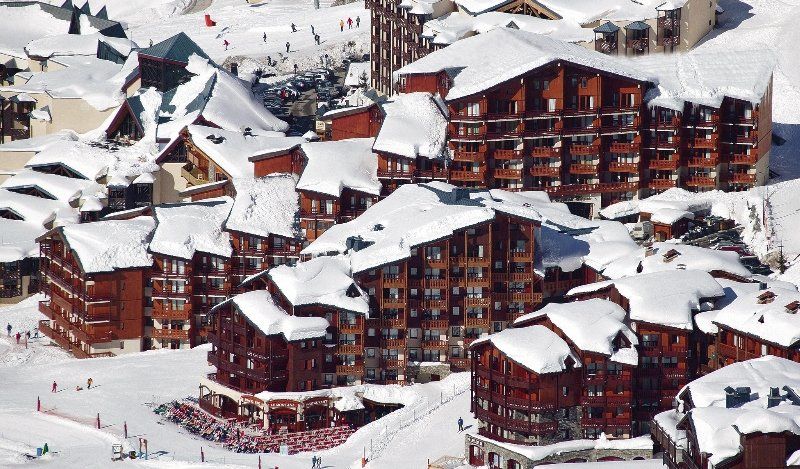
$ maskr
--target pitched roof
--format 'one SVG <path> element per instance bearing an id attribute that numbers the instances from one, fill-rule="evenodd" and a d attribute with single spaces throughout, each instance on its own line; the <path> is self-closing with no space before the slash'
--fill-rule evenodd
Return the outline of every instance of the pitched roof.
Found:
<path id="1" fill-rule="evenodd" d="M 138 54 L 177 62 L 188 63 L 189 57 L 194 54 L 206 59 L 211 60 L 201 48 L 184 33 L 181 32 L 173 36 L 152 46 L 141 50 Z"/>
<path id="2" fill-rule="evenodd" d="M 611 22 L 607 22 L 593 29 L 594 33 L 613 33 L 618 32 L 620 28 L 612 23 Z"/>
<path id="3" fill-rule="evenodd" d="M 634 30 L 645 30 L 650 29 L 650 25 L 642 21 L 635 21 L 625 26 L 625 29 Z"/>

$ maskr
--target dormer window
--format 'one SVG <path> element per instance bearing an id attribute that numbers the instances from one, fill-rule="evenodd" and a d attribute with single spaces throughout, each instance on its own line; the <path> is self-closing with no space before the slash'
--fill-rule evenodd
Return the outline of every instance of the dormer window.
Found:
<path id="1" fill-rule="evenodd" d="M 762 293 L 757 297 L 758 303 L 759 304 L 766 304 L 770 303 L 774 300 L 776 296 L 774 292 L 768 291 L 766 291 Z"/>
<path id="2" fill-rule="evenodd" d="M 787 312 L 793 314 L 797 312 L 800 307 L 800 301 L 795 300 L 785 306 Z"/>
<path id="3" fill-rule="evenodd" d="M 680 254 L 681 253 L 674 249 L 670 249 L 670 250 L 666 252 L 663 256 L 664 263 L 665 262 L 670 262 L 675 259 L 680 255 Z"/>
<path id="4" fill-rule="evenodd" d="M 351 284 L 349 288 L 347 290 L 346 295 L 351 298 L 356 298 L 361 296 L 360 292 L 356 286 L 354 285 L 356 284 Z"/>

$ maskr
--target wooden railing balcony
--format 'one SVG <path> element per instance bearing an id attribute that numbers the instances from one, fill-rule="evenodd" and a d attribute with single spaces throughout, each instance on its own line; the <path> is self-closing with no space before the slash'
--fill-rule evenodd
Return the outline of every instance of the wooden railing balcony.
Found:
<path id="1" fill-rule="evenodd" d="M 754 145 L 758 143 L 758 139 L 757 135 L 753 134 L 755 135 L 745 136 L 736 136 L 735 141 L 736 143 L 741 144 L 747 144 Z"/>
<path id="2" fill-rule="evenodd" d="M 363 353 L 363 346 L 355 344 L 338 344 L 336 347 L 337 354 L 354 355 L 359 355 Z"/>
<path id="3" fill-rule="evenodd" d="M 151 328 L 151 337 L 154 339 L 164 339 L 177 340 L 188 341 L 189 337 L 189 330 L 181 329 L 173 329 Z"/>
<path id="4" fill-rule="evenodd" d="M 506 112 L 491 112 L 487 113 L 487 120 L 492 120 L 496 121 L 505 120 L 515 120 L 520 119 L 524 116 L 524 112 L 508 111 Z"/>
<path id="5" fill-rule="evenodd" d="M 466 316 L 464 323 L 466 327 L 475 327 L 488 328 L 491 322 L 488 316 L 478 317 L 470 316 Z"/>
<path id="6" fill-rule="evenodd" d="M 523 157 L 522 152 L 523 151 L 517 150 L 496 149 L 491 152 L 493 158 L 497 160 L 505 160 L 520 159 Z"/>
<path id="7" fill-rule="evenodd" d="M 569 147 L 570 154 L 575 155 L 594 155 L 599 153 L 600 149 L 600 145 L 574 145 L 574 144 Z"/>
<path id="8" fill-rule="evenodd" d="M 758 162 L 758 154 L 733 154 L 730 158 L 731 164 L 738 164 L 753 165 Z"/>
<path id="9" fill-rule="evenodd" d="M 679 161 L 676 157 L 676 159 L 651 159 L 649 162 L 649 169 L 654 170 L 670 170 L 675 171 L 679 166 Z"/>
<path id="10" fill-rule="evenodd" d="M 355 364 L 351 365 L 336 365 L 336 374 L 358 375 L 363 374 L 364 370 L 363 364 Z"/>
<path id="11" fill-rule="evenodd" d="M 382 308 L 404 308 L 406 304 L 406 299 L 401 297 L 395 298 L 391 297 L 387 297 L 382 299 Z"/>
<path id="12" fill-rule="evenodd" d="M 450 179 L 458 181 L 466 181 L 470 182 L 475 181 L 483 181 L 485 177 L 485 173 L 482 171 L 473 172 L 475 171 L 460 171 L 456 170 L 451 172 Z"/>
<path id="13" fill-rule="evenodd" d="M 481 162 L 485 161 L 486 157 L 486 152 L 469 152 L 457 150 L 453 152 L 453 160 L 461 162 Z"/>
<path id="14" fill-rule="evenodd" d="M 561 136 L 562 132 L 559 128 L 538 128 L 534 129 L 526 129 L 522 132 L 524 137 L 533 138 L 539 138 L 556 137 Z"/>
<path id="15" fill-rule="evenodd" d="M 486 119 L 487 115 L 485 112 L 481 112 L 477 114 L 458 113 L 451 115 L 451 121 L 481 121 Z"/>
<path id="16" fill-rule="evenodd" d="M 532 176 L 549 177 L 560 177 L 561 170 L 561 166 L 539 165 L 535 165 L 530 168 L 530 173 Z"/>
<path id="17" fill-rule="evenodd" d="M 421 328 L 424 330 L 446 330 L 449 326 L 449 321 L 445 319 L 422 319 L 421 324 Z"/>
<path id="18" fill-rule="evenodd" d="M 541 147 L 531 147 L 530 152 L 531 157 L 536 158 L 560 158 L 561 154 L 561 149 L 547 146 Z"/>
<path id="19" fill-rule="evenodd" d="M 596 174 L 598 171 L 598 165 L 594 164 L 571 164 L 569 167 L 569 172 L 572 174 Z"/>
<path id="20" fill-rule="evenodd" d="M 686 185 L 693 187 L 716 187 L 716 178 L 712 177 L 690 176 L 687 180 Z"/>
<path id="21" fill-rule="evenodd" d="M 433 168 L 431 169 L 420 169 L 416 170 L 414 174 L 417 178 L 428 179 L 448 179 L 448 171 L 443 168 Z"/>
<path id="22" fill-rule="evenodd" d="M 466 131 L 455 131 L 451 136 L 452 140 L 453 139 L 472 141 L 482 141 L 486 137 L 486 133 L 485 129 L 481 128 L 480 130 L 468 132 Z"/>
<path id="23" fill-rule="evenodd" d="M 484 276 L 480 276 L 468 275 L 465 280 L 464 285 L 470 287 L 483 287 L 487 288 L 492 285 L 489 278 Z"/>
<path id="24" fill-rule="evenodd" d="M 719 162 L 719 156 L 713 156 L 709 158 L 703 157 L 697 157 L 689 158 L 687 162 L 687 167 L 704 167 L 711 168 L 715 167 Z"/>
<path id="25" fill-rule="evenodd" d="M 402 359 L 386 357 L 381 357 L 380 362 L 382 367 L 387 368 L 401 368 L 405 367 L 405 361 Z"/>
<path id="26" fill-rule="evenodd" d="M 609 162 L 609 171 L 613 172 L 617 172 L 638 173 L 639 171 L 639 163 L 617 162 Z"/>
<path id="27" fill-rule="evenodd" d="M 562 109 L 527 109 L 525 113 L 525 118 L 553 117 L 557 117 L 562 115 Z"/>
<path id="28" fill-rule="evenodd" d="M 675 149 L 679 148 L 680 144 L 679 139 L 675 138 L 673 140 L 657 139 L 651 140 L 651 144 L 654 148 L 665 149 Z"/>
<path id="29" fill-rule="evenodd" d="M 425 298 L 422 302 L 423 307 L 427 309 L 443 309 L 447 307 L 447 300 L 443 298 Z"/>
<path id="30" fill-rule="evenodd" d="M 448 284 L 447 278 L 424 278 L 424 284 L 426 288 L 437 289 L 442 289 L 447 288 Z"/>
<path id="31" fill-rule="evenodd" d="M 154 300 L 154 306 L 151 312 L 151 317 L 155 319 L 164 320 L 189 320 L 191 317 L 191 304 L 187 303 L 186 307 L 182 309 L 175 309 L 159 307 L 156 307 L 158 300 Z"/>
<path id="32" fill-rule="evenodd" d="M 448 349 L 448 340 L 430 339 L 423 339 L 421 342 L 421 347 L 429 349 Z"/>
<path id="33" fill-rule="evenodd" d="M 672 188 L 673 187 L 677 187 L 677 179 L 652 179 L 648 184 L 649 189 L 656 189 L 656 190 Z"/>
<path id="34" fill-rule="evenodd" d="M 645 38 L 640 39 L 627 39 L 625 44 L 627 49 L 638 51 L 642 51 L 649 48 L 649 39 Z"/>
<path id="35" fill-rule="evenodd" d="M 406 282 L 405 277 L 397 274 L 388 274 L 384 273 L 382 276 L 382 283 L 384 287 L 388 288 L 397 287 L 401 287 L 405 286 Z"/>
<path id="36" fill-rule="evenodd" d="M 641 145 L 638 143 L 626 143 L 614 142 L 609 147 L 609 151 L 613 153 L 635 153 L 639 151 Z"/>
<path id="37" fill-rule="evenodd" d="M 339 331 L 343 333 L 359 333 L 363 332 L 364 328 L 364 320 L 362 316 L 357 316 L 354 320 L 348 321 L 340 321 L 338 324 Z"/>
<path id="38" fill-rule="evenodd" d="M 695 148 L 705 148 L 712 149 L 716 147 L 718 140 L 716 136 L 712 138 L 694 138 L 693 143 Z"/>
<path id="39" fill-rule="evenodd" d="M 382 338 L 383 345 L 387 348 L 405 348 L 407 340 L 404 338 Z"/>
<path id="40" fill-rule="evenodd" d="M 393 178 L 409 178 L 413 176 L 414 172 L 410 169 L 383 169 L 379 168 L 377 173 L 378 177 Z"/>
<path id="41" fill-rule="evenodd" d="M 754 184 L 756 181 L 756 174 L 735 172 L 731 174 L 730 181 L 734 183 L 741 183 Z"/>
<path id="42" fill-rule="evenodd" d="M 496 168 L 495 168 L 493 171 L 494 178 L 501 179 L 521 179 L 523 170 L 521 169 Z"/>
<path id="43" fill-rule="evenodd" d="M 544 190 L 549 194 L 556 196 L 568 196 L 609 192 L 628 192 L 637 191 L 639 187 L 639 182 L 617 182 L 613 183 L 577 184 L 546 187 Z"/>

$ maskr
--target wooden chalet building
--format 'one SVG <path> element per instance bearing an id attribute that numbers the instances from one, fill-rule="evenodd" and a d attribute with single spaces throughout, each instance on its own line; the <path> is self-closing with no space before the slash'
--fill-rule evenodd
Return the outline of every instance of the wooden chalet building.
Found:
<path id="1" fill-rule="evenodd" d="M 568 344 L 580 363 L 579 412 L 580 433 L 577 438 L 597 439 L 602 433 L 614 438 L 629 438 L 633 436 L 632 425 L 632 410 L 634 401 L 633 378 L 639 364 L 637 348 L 638 340 L 635 334 L 626 324 L 626 312 L 619 305 L 605 300 L 594 299 L 563 304 L 551 303 L 540 310 L 521 317 L 514 322 L 514 327 L 524 327 L 530 325 L 542 325 L 553 331 Z"/>
<path id="2" fill-rule="evenodd" d="M 39 330 L 53 342 L 80 358 L 115 355 L 141 351 L 144 333 L 146 296 L 145 288 L 152 259 L 147 252 L 146 241 L 154 227 L 153 220 L 147 216 L 124 221 L 106 221 L 55 228 L 39 238 L 43 290 L 48 298 L 39 303 L 39 311 L 49 319 L 40 321 Z"/>
<path id="3" fill-rule="evenodd" d="M 689 383 L 677 397 L 678 408 L 655 415 L 652 438 L 657 444 L 657 450 L 663 451 L 663 463 L 671 469 L 688 468 L 750 469 L 798 467 L 797 452 L 800 448 L 800 430 L 795 422 L 800 412 L 800 396 L 796 393 L 798 364 L 779 357 L 767 356 L 732 364 Z"/>
<path id="4" fill-rule="evenodd" d="M 303 235 L 308 241 L 312 241 L 333 225 L 354 219 L 375 203 L 381 191 L 381 185 L 377 178 L 377 157 L 372 153 L 373 138 L 364 138 L 322 142 L 309 142 L 301 144 L 301 151 L 305 162 L 297 186 L 297 191 L 300 197 L 300 225 Z"/>
<path id="5" fill-rule="evenodd" d="M 724 291 L 717 281 L 707 272 L 680 269 L 636 275 L 579 287 L 571 291 L 568 298 L 572 300 L 583 300 L 591 298 L 601 298 L 616 303 L 628 312 L 631 327 L 639 339 L 639 364 L 634 376 L 633 433 L 638 434 L 647 433 L 650 421 L 655 414 L 671 408 L 673 399 L 679 390 L 698 374 L 699 334 L 695 331 L 694 316 L 706 305 L 724 296 Z M 686 298 L 686 302 L 676 302 L 674 298 Z"/>
<path id="6" fill-rule="evenodd" d="M 447 152 L 437 159 L 427 155 L 406 155 L 395 165 L 389 150 L 384 152 L 388 164 L 379 168 L 384 177 L 410 181 L 443 180 L 460 186 L 502 188 L 510 190 L 542 190 L 589 216 L 613 202 L 641 197 L 676 186 L 692 190 L 722 189 L 740 190 L 765 183 L 771 139 L 771 61 L 762 55 L 753 54 L 758 67 L 741 77 L 731 77 L 716 66 L 714 58 L 698 55 L 690 63 L 681 55 L 651 57 L 635 65 L 557 40 L 511 29 L 500 28 L 457 42 L 394 71 L 400 95 L 423 92 L 443 97 L 448 117 L 442 131 L 446 133 Z M 682 98 L 675 73 L 685 67 L 708 82 L 739 82 L 754 92 L 749 96 L 708 96 L 713 105 L 693 103 L 689 94 Z M 660 86 L 676 87 L 677 100 L 652 96 L 654 74 Z M 519 52 L 512 57 L 488 52 L 499 43 Z M 353 122 L 349 133 L 369 133 L 366 122 Z M 516 76 L 499 76 L 495 70 L 525 70 Z M 425 119 L 427 126 L 438 129 L 439 123 Z M 379 82 L 385 77 L 373 70 L 373 78 Z M 382 126 L 390 120 L 388 111 Z"/>

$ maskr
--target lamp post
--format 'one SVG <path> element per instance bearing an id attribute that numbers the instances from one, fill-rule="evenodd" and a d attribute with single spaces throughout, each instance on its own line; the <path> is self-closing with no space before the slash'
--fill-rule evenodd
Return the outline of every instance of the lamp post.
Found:
<path id="1" fill-rule="evenodd" d="M 0 95 L 0 143 L 5 143 L 6 126 L 5 115 L 5 104 L 6 98 Z"/>

